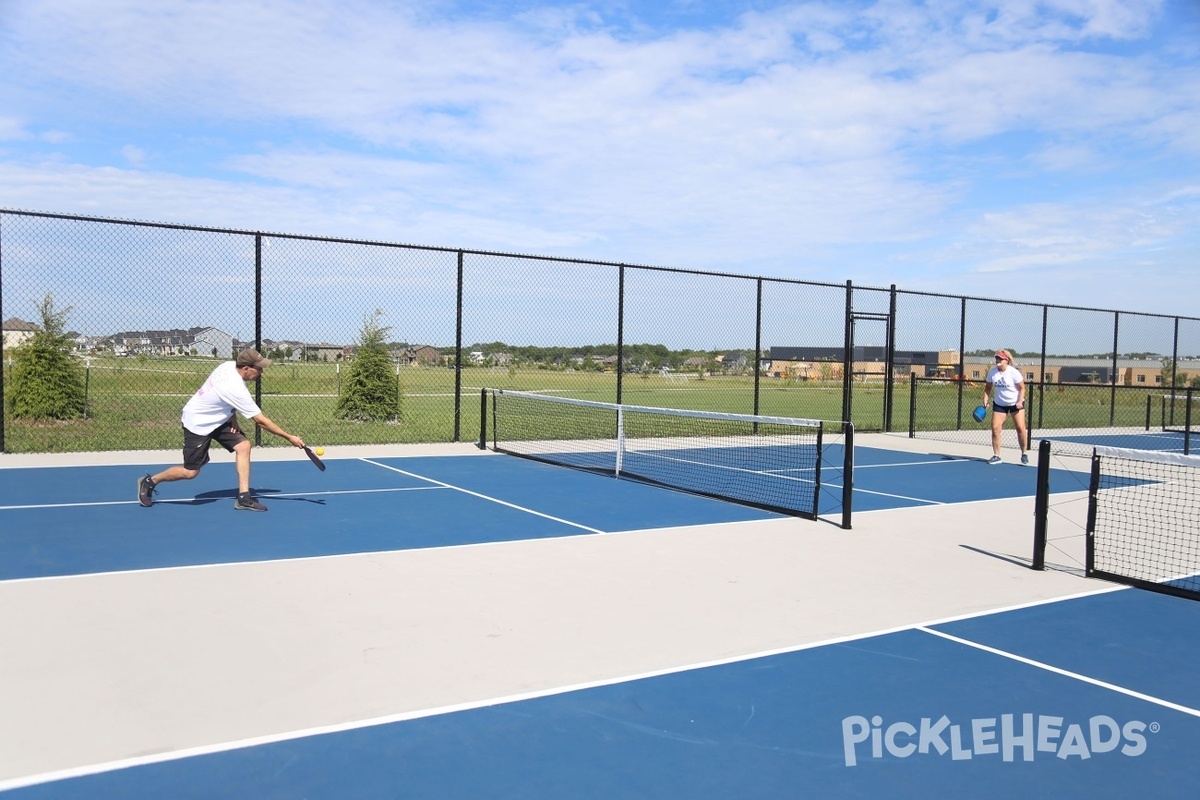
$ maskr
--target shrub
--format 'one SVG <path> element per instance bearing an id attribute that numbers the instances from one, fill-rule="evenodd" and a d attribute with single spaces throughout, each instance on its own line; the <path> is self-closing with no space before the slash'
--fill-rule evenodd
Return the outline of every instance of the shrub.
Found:
<path id="1" fill-rule="evenodd" d="M 64 333 L 67 319 L 72 309 L 55 310 L 52 294 L 47 294 L 39 309 L 43 327 L 32 337 L 11 350 L 12 365 L 6 401 L 9 415 L 14 418 L 33 420 L 70 420 L 83 417 L 86 399 L 83 369 L 71 355 L 72 342 Z"/>
<path id="2" fill-rule="evenodd" d="M 401 393 L 386 342 L 390 328 L 380 324 L 381 310 L 377 310 L 365 319 L 356 355 L 349 364 L 346 377 L 342 383 L 334 416 L 341 419 L 364 422 L 399 421 L 401 414 Z"/>

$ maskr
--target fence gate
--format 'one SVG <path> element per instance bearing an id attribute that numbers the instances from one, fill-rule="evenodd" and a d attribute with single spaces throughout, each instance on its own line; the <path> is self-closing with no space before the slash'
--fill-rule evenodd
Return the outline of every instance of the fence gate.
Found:
<path id="1" fill-rule="evenodd" d="M 895 293 L 891 293 L 891 307 L 887 313 L 853 311 L 852 289 L 848 288 L 847 298 L 846 337 L 843 368 L 843 418 L 852 421 L 859 430 L 891 431 L 894 361 Z"/>

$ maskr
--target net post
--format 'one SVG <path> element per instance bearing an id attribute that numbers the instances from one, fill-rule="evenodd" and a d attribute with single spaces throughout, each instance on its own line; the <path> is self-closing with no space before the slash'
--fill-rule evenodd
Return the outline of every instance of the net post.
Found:
<path id="1" fill-rule="evenodd" d="M 909 417 L 909 439 L 915 438 L 916 430 L 916 413 L 917 391 L 917 379 L 914 375 L 910 382 Z"/>
<path id="2" fill-rule="evenodd" d="M 1193 388 L 1189 385 L 1186 390 L 1185 399 L 1185 413 L 1184 436 L 1183 455 L 1190 455 L 1190 442 L 1192 427 L 1192 410 Z"/>
<path id="3" fill-rule="evenodd" d="M 852 514 L 853 469 L 854 461 L 853 457 L 854 449 L 854 427 L 852 422 L 846 420 L 843 424 L 844 440 L 843 475 L 842 504 L 842 515 L 841 528 L 845 530 L 851 530 Z"/>
<path id="4" fill-rule="evenodd" d="M 811 515 L 814 520 L 819 518 L 819 512 L 821 477 L 822 464 L 824 460 L 824 446 L 823 439 L 824 423 L 822 422 L 817 426 L 816 443 L 816 457 L 814 465 L 814 482 L 815 490 L 813 493 L 813 500 L 811 508 Z"/>
<path id="5" fill-rule="evenodd" d="M 625 450 L 625 438 L 624 407 L 618 403 L 617 408 L 617 435 L 615 461 L 615 474 L 618 478 L 622 473 Z"/>
<path id="6" fill-rule="evenodd" d="M 1031 566 L 1033 570 L 1044 570 L 1048 523 L 1050 458 L 1051 444 L 1050 440 L 1040 440 L 1038 453 L 1035 506 L 1034 539 L 1033 554 Z"/>
<path id="7" fill-rule="evenodd" d="M 1089 496 L 1085 532 L 1086 536 L 1085 559 L 1085 577 L 1095 577 L 1095 538 L 1097 509 L 1101 472 L 1101 457 L 1094 448 L 1091 463 L 1091 471 L 1089 483 Z"/>
<path id="8" fill-rule="evenodd" d="M 480 432 L 477 444 L 478 449 L 486 450 L 487 446 L 487 388 L 482 388 L 480 399 Z"/>

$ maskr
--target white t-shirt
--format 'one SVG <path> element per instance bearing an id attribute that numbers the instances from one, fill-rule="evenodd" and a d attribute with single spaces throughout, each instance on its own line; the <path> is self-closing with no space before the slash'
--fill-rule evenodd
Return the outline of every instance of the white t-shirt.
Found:
<path id="1" fill-rule="evenodd" d="M 248 419 L 262 414 L 261 410 L 252 397 L 234 362 L 230 361 L 218 365 L 203 384 L 183 407 L 181 419 L 183 426 L 194 433 L 209 434 L 232 416 L 235 410 Z"/>
<path id="2" fill-rule="evenodd" d="M 993 402 L 998 405 L 1007 406 L 1016 406 L 1020 398 L 1019 386 L 1024 380 L 1020 370 L 1010 364 L 1003 370 L 993 366 L 987 374 L 986 382 L 993 385 Z"/>

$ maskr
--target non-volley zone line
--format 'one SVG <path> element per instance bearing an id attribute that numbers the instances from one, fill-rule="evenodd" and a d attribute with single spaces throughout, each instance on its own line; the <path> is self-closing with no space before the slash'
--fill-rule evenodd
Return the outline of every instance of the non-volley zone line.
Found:
<path id="1" fill-rule="evenodd" d="M 870 469 L 892 467 L 923 467 L 953 463 L 958 463 L 985 460 L 980 458 L 953 456 L 938 457 L 934 459 L 926 459 L 911 461 L 871 463 L 861 463 L 860 459 L 856 458 L 855 469 Z"/>

